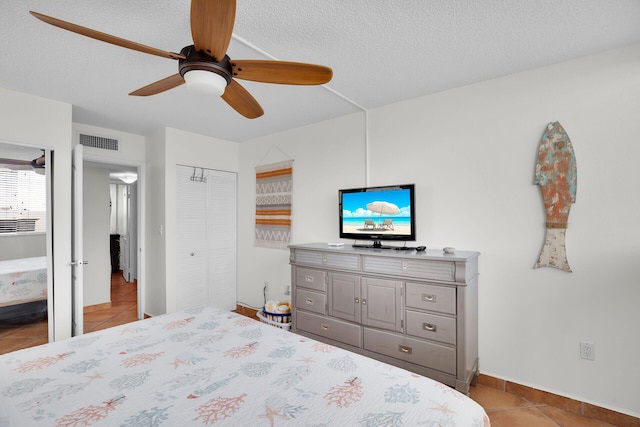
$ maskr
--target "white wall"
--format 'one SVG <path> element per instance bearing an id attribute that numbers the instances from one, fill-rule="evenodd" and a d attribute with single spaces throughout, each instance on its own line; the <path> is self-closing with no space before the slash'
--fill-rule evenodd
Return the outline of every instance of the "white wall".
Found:
<path id="1" fill-rule="evenodd" d="M 44 256 L 46 255 L 46 233 L 35 233 L 31 234 L 4 234 L 0 235 L 0 260 L 5 260 Z"/>
<path id="2" fill-rule="evenodd" d="M 110 282 L 111 278 L 110 245 L 109 227 L 110 223 L 110 207 L 109 169 L 85 166 L 83 170 L 83 259 L 88 260 L 88 264 L 83 267 L 83 305 L 88 306 L 111 302 Z"/>
<path id="3" fill-rule="evenodd" d="M 640 322 L 638 277 L 640 273 L 640 193 L 637 188 L 640 178 L 637 160 L 640 156 L 640 45 L 635 46 L 470 86 L 373 110 L 369 114 L 368 172 L 370 185 L 416 182 L 419 243 L 434 248 L 447 246 L 480 251 L 480 372 L 640 417 L 640 401 L 635 390 L 640 376 L 640 336 L 636 330 Z M 238 299 L 252 306 L 261 306 L 263 281 L 281 286 L 289 282 L 288 251 L 253 248 L 255 178 L 251 170 L 276 145 L 294 159 L 293 243 L 337 240 L 337 189 L 365 184 L 363 114 L 355 115 L 241 144 L 240 170 Z M 578 169 L 577 200 L 570 213 L 567 240 L 568 258 L 573 274 L 550 268 L 532 269 L 544 240 L 544 211 L 539 189 L 532 183 L 538 144 L 547 123 L 559 120 L 571 138 L 576 153 Z M 595 344 L 595 361 L 580 360 L 578 342 L 584 340 Z"/>
<path id="4" fill-rule="evenodd" d="M 166 288 L 165 231 L 165 209 L 166 204 L 165 187 L 165 130 L 159 130 L 148 138 L 146 149 L 146 177 L 148 184 L 145 199 L 146 199 L 147 213 L 145 220 L 147 259 L 145 274 L 147 281 L 146 291 L 144 297 L 145 313 L 152 315 L 162 314 L 166 312 Z"/>
<path id="5" fill-rule="evenodd" d="M 78 134 L 82 133 L 114 139 L 118 140 L 118 151 L 100 149 L 92 147 L 83 147 L 84 159 L 95 160 L 104 163 L 108 163 L 137 166 L 144 163 L 146 158 L 146 140 L 145 136 L 109 129 L 78 123 L 73 123 L 73 145 L 75 146 L 78 142 Z"/>
<path id="6" fill-rule="evenodd" d="M 55 289 L 54 309 L 56 314 L 53 320 L 56 340 L 71 336 L 71 268 L 68 264 L 71 260 L 71 181 L 71 129 L 72 111 L 71 105 L 15 92 L 0 88 L 0 139 L 7 142 L 29 145 L 54 150 L 53 166 L 53 188 L 55 203 L 53 207 L 53 232 L 56 237 L 53 243 L 53 250 L 56 256 L 53 262 Z"/>
<path id="7" fill-rule="evenodd" d="M 237 296 L 239 303 L 256 308 L 262 307 L 264 281 L 269 283 L 267 299 L 290 299 L 284 293 L 290 282 L 289 251 L 254 247 L 255 231 L 255 166 L 293 159 L 292 243 L 302 243 L 316 241 L 337 241 L 338 208 L 337 197 L 339 188 L 364 186 L 365 163 L 363 153 L 365 146 L 364 130 L 365 120 L 364 113 L 349 116 L 240 144 L 241 165 L 238 180 L 238 263 L 238 283 Z"/>

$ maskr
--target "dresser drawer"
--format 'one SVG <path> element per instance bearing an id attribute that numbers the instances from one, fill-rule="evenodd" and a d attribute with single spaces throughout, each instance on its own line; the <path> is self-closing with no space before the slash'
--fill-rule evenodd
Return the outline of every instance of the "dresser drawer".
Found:
<path id="1" fill-rule="evenodd" d="M 297 288 L 296 291 L 295 308 L 310 311 L 320 314 L 326 314 L 326 295 L 321 293 L 301 289 Z"/>
<path id="2" fill-rule="evenodd" d="M 368 272 L 379 273 L 397 276 L 418 278 L 419 279 L 437 280 L 455 282 L 455 263 L 448 261 L 440 261 L 391 257 L 369 256 L 363 256 L 363 271 Z"/>
<path id="3" fill-rule="evenodd" d="M 407 282 L 406 285 L 406 306 L 414 308 L 445 313 L 455 315 L 456 313 L 456 292 L 455 288 L 444 286 Z"/>
<path id="4" fill-rule="evenodd" d="M 406 310 L 406 332 L 411 335 L 455 345 L 456 343 L 456 318 L 448 317 L 426 313 Z"/>
<path id="5" fill-rule="evenodd" d="M 295 249 L 291 252 L 290 261 L 297 264 L 333 268 L 344 270 L 360 271 L 360 259 L 359 255 L 342 253 L 328 252 L 314 251 Z"/>
<path id="6" fill-rule="evenodd" d="M 401 335 L 367 328 L 365 326 L 363 336 L 363 345 L 364 349 L 405 361 L 454 375 L 456 375 L 456 349 L 431 342 L 427 342 Z"/>
<path id="7" fill-rule="evenodd" d="M 326 291 L 326 272 L 318 270 L 296 267 L 296 286 L 319 291 L 324 292 Z"/>
<path id="8" fill-rule="evenodd" d="M 352 324 L 334 319 L 320 316 L 301 311 L 296 310 L 294 315 L 297 329 L 360 348 L 362 344 L 361 326 Z"/>

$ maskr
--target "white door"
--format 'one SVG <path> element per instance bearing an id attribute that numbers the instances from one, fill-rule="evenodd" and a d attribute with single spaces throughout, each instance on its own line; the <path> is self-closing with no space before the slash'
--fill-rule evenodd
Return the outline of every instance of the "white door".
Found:
<path id="1" fill-rule="evenodd" d="M 127 280 L 129 283 L 138 278 L 138 252 L 139 254 L 138 235 L 138 183 L 135 183 L 128 186 L 129 193 L 127 215 L 127 233 L 129 248 L 129 260 L 128 262 L 129 276 Z"/>
<path id="2" fill-rule="evenodd" d="M 208 170 L 209 174 L 208 187 L 209 196 L 207 217 L 209 230 L 208 237 L 208 268 L 209 304 L 228 310 L 234 310 L 236 306 L 236 240 L 237 236 L 236 223 L 236 188 L 237 174 L 228 172 L 212 170 Z"/>
<path id="3" fill-rule="evenodd" d="M 123 186 L 123 198 L 125 203 L 126 211 L 125 229 L 123 234 L 121 235 L 122 243 L 123 257 L 122 255 L 123 264 L 122 266 L 124 279 L 128 282 L 132 282 L 131 273 L 131 243 L 130 239 L 131 213 L 131 201 L 130 186 L 128 185 Z"/>
<path id="4" fill-rule="evenodd" d="M 71 264 L 72 268 L 72 301 L 73 305 L 72 322 L 72 336 L 83 335 L 83 267 L 87 262 L 83 260 L 83 162 L 82 145 L 78 145 L 73 149 L 72 166 L 72 258 Z"/>
<path id="5" fill-rule="evenodd" d="M 177 191 L 176 200 L 176 270 L 177 278 L 176 303 L 178 309 L 184 309 L 205 304 L 208 304 L 207 267 L 207 238 L 208 233 L 207 224 L 207 186 L 205 181 L 193 181 L 194 174 L 199 174 L 204 170 L 179 165 L 176 170 L 176 187 Z"/>
<path id="6" fill-rule="evenodd" d="M 236 308 L 236 185 L 237 175 L 233 173 L 178 165 L 176 171 L 176 234 L 176 305 L 179 310 L 201 305 L 208 305 L 231 310 Z"/>
<path id="7" fill-rule="evenodd" d="M 48 332 L 48 341 L 52 343 L 55 339 L 54 308 L 54 302 L 53 297 L 54 293 L 53 282 L 53 270 L 52 266 L 53 254 L 52 211 L 53 205 L 52 194 L 53 196 L 52 187 L 52 168 L 53 168 L 51 151 L 47 149 L 45 152 L 45 165 L 49 165 L 45 167 L 46 183 L 46 245 L 47 267 L 47 310 Z"/>

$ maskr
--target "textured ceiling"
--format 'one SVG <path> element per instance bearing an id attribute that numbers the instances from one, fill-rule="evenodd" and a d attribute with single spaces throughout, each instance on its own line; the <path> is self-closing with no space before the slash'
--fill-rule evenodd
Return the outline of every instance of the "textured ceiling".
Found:
<path id="1" fill-rule="evenodd" d="M 334 78 L 326 87 L 283 86 L 241 81 L 264 108 L 265 115 L 255 120 L 244 119 L 220 99 L 195 96 L 183 86 L 152 97 L 129 97 L 129 92 L 177 72 L 177 61 L 143 54 L 80 36 L 40 22 L 28 13 L 29 9 L 173 53 L 192 43 L 189 25 L 189 0 L 2 0 L 0 19 L 0 87 L 73 104 L 73 121 L 143 135 L 167 126 L 233 141 L 245 140 L 408 99 L 640 42 L 640 1 L 636 0 L 306 0 L 238 0 L 234 35 L 228 52 L 231 59 L 277 59 L 321 64 L 333 68 Z"/>

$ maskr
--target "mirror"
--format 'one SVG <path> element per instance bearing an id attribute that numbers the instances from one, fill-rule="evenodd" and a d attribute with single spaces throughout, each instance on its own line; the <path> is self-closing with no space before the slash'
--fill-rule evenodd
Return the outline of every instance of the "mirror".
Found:
<path id="1" fill-rule="evenodd" d="M 48 321 L 48 270 L 47 229 L 49 224 L 47 206 L 49 197 L 47 193 L 46 151 L 36 148 L 0 142 L 0 354 L 49 342 Z"/>

